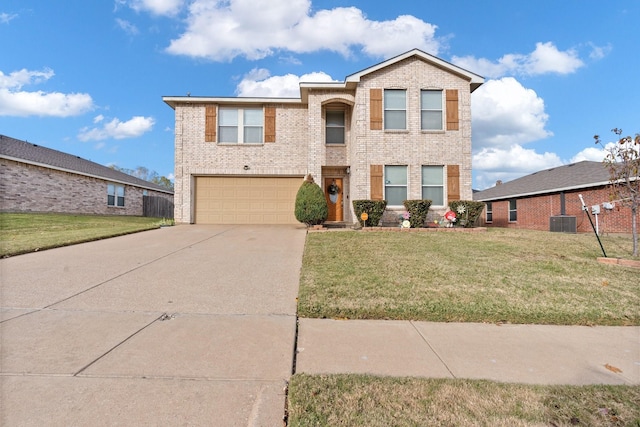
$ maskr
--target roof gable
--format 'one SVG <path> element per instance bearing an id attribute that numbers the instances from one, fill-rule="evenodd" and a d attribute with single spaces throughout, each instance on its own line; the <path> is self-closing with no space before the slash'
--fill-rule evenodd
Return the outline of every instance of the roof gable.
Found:
<path id="1" fill-rule="evenodd" d="M 584 161 L 544 170 L 501 184 L 474 194 L 473 199 L 479 201 L 488 201 L 515 198 L 540 194 L 550 193 L 606 185 L 610 182 L 609 171 L 602 162 Z"/>
<path id="2" fill-rule="evenodd" d="M 171 190 L 153 183 L 135 177 L 74 155 L 69 154 L 6 136 L 0 134 L 0 158 L 46 167 L 54 169 L 102 179 L 109 181 L 131 185 L 142 188 L 172 194 Z"/>

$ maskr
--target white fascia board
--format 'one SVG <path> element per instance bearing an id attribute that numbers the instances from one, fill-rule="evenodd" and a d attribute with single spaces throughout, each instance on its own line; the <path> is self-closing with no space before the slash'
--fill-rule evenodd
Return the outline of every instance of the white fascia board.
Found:
<path id="1" fill-rule="evenodd" d="M 611 181 L 605 181 L 603 182 L 598 182 L 586 184 L 567 187 L 556 188 L 531 192 L 515 194 L 500 196 L 478 199 L 476 200 L 483 202 L 487 201 L 491 201 L 513 199 L 538 195 L 544 194 L 557 193 L 565 191 L 578 190 L 609 185 Z"/>
<path id="2" fill-rule="evenodd" d="M 32 165 L 48 169 L 55 170 L 72 174 L 94 178 L 107 182 L 122 184 L 158 192 L 163 192 L 169 194 L 174 194 L 174 192 L 170 190 L 164 190 L 131 183 L 126 181 L 108 178 L 103 176 L 95 175 L 64 168 L 41 163 L 13 157 L 10 156 L 0 155 L 0 158 L 14 161 L 20 163 Z"/>
<path id="3" fill-rule="evenodd" d="M 297 104 L 301 103 L 301 98 L 280 98 L 258 97 L 207 97 L 185 96 L 176 97 L 170 96 L 166 96 L 162 98 L 164 102 L 174 109 L 179 104 L 203 104 L 208 103 L 236 105 L 253 104 L 269 104 L 273 103 L 280 104 Z"/>

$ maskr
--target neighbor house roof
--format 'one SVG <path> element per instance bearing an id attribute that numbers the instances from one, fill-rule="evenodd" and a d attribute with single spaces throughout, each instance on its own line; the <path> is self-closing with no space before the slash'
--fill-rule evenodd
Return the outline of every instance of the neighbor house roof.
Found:
<path id="1" fill-rule="evenodd" d="M 602 162 L 584 161 L 544 170 L 504 183 L 498 184 L 491 188 L 473 194 L 473 199 L 479 201 L 490 201 L 507 199 L 586 188 L 607 185 L 610 181 L 610 175 L 608 170 Z"/>
<path id="2" fill-rule="evenodd" d="M 69 154 L 6 136 L 0 134 L 0 158 L 76 174 L 97 178 L 116 183 L 126 184 L 150 190 L 173 194 L 171 190 L 161 186 L 135 177 L 74 155 Z"/>

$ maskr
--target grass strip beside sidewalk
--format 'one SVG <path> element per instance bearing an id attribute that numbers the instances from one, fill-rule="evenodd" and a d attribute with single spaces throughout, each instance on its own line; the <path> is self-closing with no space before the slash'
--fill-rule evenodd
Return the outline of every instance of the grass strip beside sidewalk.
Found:
<path id="1" fill-rule="evenodd" d="M 158 228 L 162 220 L 158 218 L 123 216 L 49 214 L 27 213 L 0 213 L 0 257 L 4 257 L 91 241 Z"/>

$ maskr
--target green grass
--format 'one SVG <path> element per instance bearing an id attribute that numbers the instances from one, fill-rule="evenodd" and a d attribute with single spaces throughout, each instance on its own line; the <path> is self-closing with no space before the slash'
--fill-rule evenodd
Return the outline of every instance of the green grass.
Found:
<path id="1" fill-rule="evenodd" d="M 160 227 L 162 220 L 155 218 L 120 216 L 78 215 L 23 213 L 0 213 L 0 257 L 4 257 L 106 238 L 147 230 Z"/>
<path id="2" fill-rule="evenodd" d="M 300 317 L 417 320 L 448 322 L 501 322 L 531 324 L 600 325 L 640 325 L 640 270 L 632 268 L 608 265 L 597 262 L 596 258 L 603 255 L 593 234 L 570 234 L 508 229 L 490 229 L 486 232 L 467 233 L 429 232 L 422 233 L 364 232 L 352 231 L 308 234 L 302 267 L 298 309 Z M 631 238 L 606 236 L 602 238 L 608 256 L 631 258 Z"/>
<path id="3" fill-rule="evenodd" d="M 295 374 L 289 383 L 289 427 L 334 426 L 364 427 L 439 426 L 573 426 L 640 426 L 640 387 L 599 385 L 591 386 L 551 386 L 508 384 L 476 380 L 429 379 L 378 377 L 362 375 L 313 375 Z"/>

